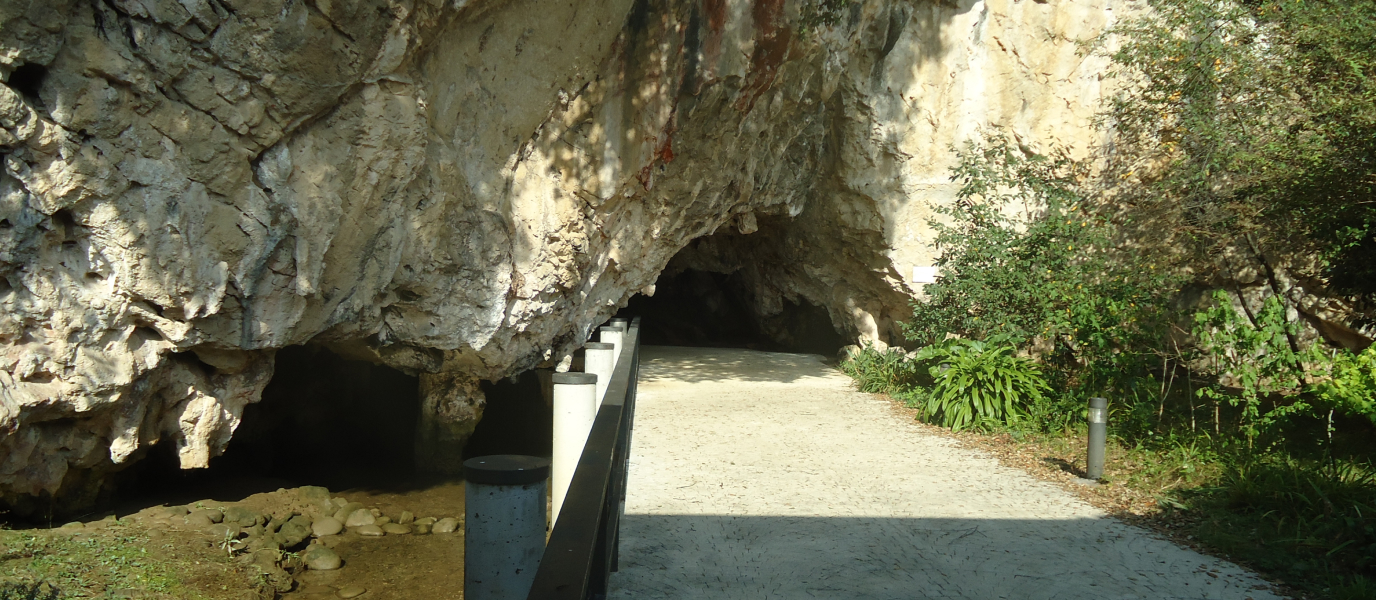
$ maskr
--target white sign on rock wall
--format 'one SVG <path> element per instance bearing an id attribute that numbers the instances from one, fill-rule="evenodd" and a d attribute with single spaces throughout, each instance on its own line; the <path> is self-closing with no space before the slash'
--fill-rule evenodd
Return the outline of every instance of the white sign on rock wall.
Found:
<path id="1" fill-rule="evenodd" d="M 924 284 L 936 282 L 939 272 L 938 266 L 915 266 L 913 270 L 913 282 Z"/>

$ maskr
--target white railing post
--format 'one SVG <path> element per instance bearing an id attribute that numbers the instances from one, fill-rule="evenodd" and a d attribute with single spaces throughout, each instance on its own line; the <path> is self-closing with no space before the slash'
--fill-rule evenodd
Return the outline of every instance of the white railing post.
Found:
<path id="1" fill-rule="evenodd" d="M 609 343 L 614 346 L 613 353 L 613 366 L 620 357 L 620 352 L 622 347 L 624 336 L 626 330 L 624 326 L 611 325 L 599 327 L 599 341 L 603 343 Z"/>
<path id="2" fill-rule="evenodd" d="M 596 395 L 600 378 L 590 373 L 567 372 L 553 374 L 553 437 L 551 467 L 551 484 L 552 488 L 551 515 L 552 522 L 556 522 L 593 423 L 600 402 Z"/>
<path id="3" fill-rule="evenodd" d="M 615 345 L 610 343 L 591 342 L 584 344 L 584 372 L 597 375 L 596 394 L 598 405 L 605 401 L 606 390 L 611 380 L 615 364 Z"/>

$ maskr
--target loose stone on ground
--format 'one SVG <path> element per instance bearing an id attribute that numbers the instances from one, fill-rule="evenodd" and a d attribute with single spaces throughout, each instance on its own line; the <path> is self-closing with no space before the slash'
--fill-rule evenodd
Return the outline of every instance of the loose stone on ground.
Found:
<path id="1" fill-rule="evenodd" d="M 431 528 L 432 533 L 441 534 L 453 533 L 457 528 L 459 524 L 459 520 L 455 518 L 444 518 L 435 522 Z"/>

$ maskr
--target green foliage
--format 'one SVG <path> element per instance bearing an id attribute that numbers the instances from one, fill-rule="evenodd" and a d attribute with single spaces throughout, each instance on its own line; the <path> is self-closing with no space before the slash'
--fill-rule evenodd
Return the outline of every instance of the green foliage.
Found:
<path id="1" fill-rule="evenodd" d="M 930 380 L 915 361 L 909 360 L 905 353 L 898 350 L 881 351 L 868 346 L 851 355 L 839 365 L 840 369 L 855 380 L 859 389 L 864 392 L 884 394 L 904 402 L 909 407 L 919 407 L 924 397 Z"/>
<path id="2" fill-rule="evenodd" d="M 933 363 L 929 370 L 933 383 L 923 407 L 925 418 L 955 430 L 1009 425 L 1020 420 L 1029 406 L 1041 403 L 1050 390 L 1037 365 L 1030 360 L 1014 355 L 1014 348 L 1007 344 L 955 339 L 929 346 L 918 352 L 917 361 Z"/>
<path id="3" fill-rule="evenodd" d="M 1258 436 L 1269 432 L 1277 442 L 1283 436 L 1278 427 L 1296 416 L 1311 415 L 1313 407 L 1299 392 L 1306 386 L 1305 365 L 1323 358 L 1312 347 L 1307 351 L 1299 350 L 1294 341 L 1299 332 L 1298 324 L 1290 321 L 1280 300 L 1272 295 L 1264 300 L 1261 310 L 1243 319 L 1235 309 L 1227 292 L 1216 291 L 1211 305 L 1195 315 L 1194 335 L 1212 367 L 1213 376 L 1229 375 L 1241 391 L 1232 394 L 1216 386 L 1201 387 L 1197 392 L 1199 397 L 1228 403 L 1240 409 L 1239 428 L 1251 445 Z M 1272 402 L 1270 410 L 1264 407 L 1263 400 L 1276 396 L 1285 396 L 1285 402 Z"/>
<path id="4" fill-rule="evenodd" d="M 1184 251 L 1183 258 L 1227 261 L 1225 247 L 1243 246 L 1260 255 L 1269 252 L 1304 253 L 1321 257 L 1324 274 L 1334 287 L 1352 293 L 1376 292 L 1376 89 L 1376 48 L 1370 31 L 1376 30 L 1376 0 L 1155 0 L 1149 10 L 1119 23 L 1102 40 L 1116 40 L 1117 46 L 1099 46 L 1112 61 L 1112 72 L 1124 86 L 1104 113 L 1104 124 L 1115 136 L 1104 182 L 1106 193 L 1139 240 Z"/>
<path id="5" fill-rule="evenodd" d="M 841 363 L 840 368 L 843 372 L 855 379 L 860 390 L 865 392 L 898 395 L 906 391 L 919 386 L 919 378 L 915 363 L 908 360 L 903 352 L 895 351 L 882 352 L 867 346 Z"/>
<path id="6" fill-rule="evenodd" d="M 1372 581 L 1359 574 L 1370 574 L 1376 563 L 1376 480 L 1370 463 L 1343 461 L 1310 462 L 1272 454 L 1267 456 L 1229 463 L 1215 485 L 1197 488 L 1180 496 L 1202 517 L 1195 535 L 1204 542 L 1301 587 L 1324 592 L 1331 597 L 1354 597 L 1353 592 L 1370 588 Z"/>
<path id="7" fill-rule="evenodd" d="M 930 223 L 937 233 L 941 277 L 924 288 L 925 297 L 912 303 L 913 319 L 904 325 L 908 338 L 929 345 L 950 335 L 979 340 L 1002 335 L 1016 345 L 1041 345 L 1056 379 L 1089 393 L 1121 392 L 1156 359 L 1149 346 L 1162 336 L 1167 295 L 1177 287 L 1170 276 L 1139 251 L 1118 248 L 1114 225 L 1091 209 L 1080 183 L 1087 168 L 1059 148 L 1044 156 L 1022 148 L 1008 133 L 992 130 L 960 152 L 953 178 L 961 183 L 956 204 L 932 207 L 940 218 Z"/>
<path id="8" fill-rule="evenodd" d="M 61 591 L 45 583 L 32 584 L 10 583 L 0 584 L 0 600 L 59 600 Z"/>
<path id="9" fill-rule="evenodd" d="M 1299 333 L 1299 324 L 1288 319 L 1282 301 L 1273 296 L 1266 299 L 1255 314 L 1240 315 L 1226 292 L 1217 291 L 1211 305 L 1195 314 L 1194 334 L 1206 365 L 1200 372 L 1232 385 L 1209 385 L 1196 390 L 1199 398 L 1225 403 L 1236 408 L 1237 428 L 1251 444 L 1263 435 L 1272 444 L 1285 442 L 1296 418 L 1321 419 L 1325 413 L 1361 418 L 1376 424 L 1376 345 L 1358 354 L 1342 349 L 1324 350 L 1315 344 L 1302 347 L 1295 341 Z M 1331 415 L 1327 427 L 1331 438 L 1333 425 Z"/>
<path id="10" fill-rule="evenodd" d="M 1333 352 L 1331 361 L 1325 365 L 1321 374 L 1325 378 L 1313 386 L 1313 392 L 1319 405 L 1349 416 L 1362 417 L 1376 424 L 1376 344 L 1359 354 L 1343 351 Z"/>

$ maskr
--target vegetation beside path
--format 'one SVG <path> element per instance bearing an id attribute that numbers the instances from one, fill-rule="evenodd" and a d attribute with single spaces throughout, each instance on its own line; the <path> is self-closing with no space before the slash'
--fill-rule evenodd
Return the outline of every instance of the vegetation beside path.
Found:
<path id="1" fill-rule="evenodd" d="M 1093 489 L 1069 481 L 1084 475 L 1087 431 L 1086 411 L 1075 396 L 1059 389 L 1033 403 L 1018 405 L 1019 417 L 1007 422 L 987 421 L 952 433 L 964 441 L 993 453 L 1005 463 L 1060 482 L 1117 517 L 1167 533 L 1182 542 L 1251 567 L 1273 581 L 1316 598 L 1350 599 L 1376 598 L 1371 561 L 1376 542 L 1376 480 L 1367 452 L 1355 449 L 1362 444 L 1341 443 L 1347 449 L 1340 453 L 1305 451 L 1283 446 L 1249 449 L 1237 431 L 1190 430 L 1183 422 L 1178 395 L 1166 404 L 1178 421 L 1144 429 L 1133 419 L 1134 404 L 1112 403 L 1109 444 L 1104 479 Z M 938 426 L 944 425 L 944 415 L 927 410 L 932 388 L 906 380 L 914 369 L 935 367 L 900 351 L 865 349 L 841 365 L 865 391 L 887 394 L 907 406 L 915 417 Z M 1222 423 L 1227 427 L 1231 414 L 1223 413 Z M 973 394 L 964 400 L 974 405 Z"/>
<path id="2" fill-rule="evenodd" d="M 962 185 L 955 204 L 933 207 L 941 277 L 924 288 L 905 330 L 914 352 L 861 349 L 841 366 L 866 391 L 887 394 L 907 404 L 918 418 L 960 434 L 1034 470 L 1082 474 L 1088 398 L 1110 399 L 1110 450 L 1104 485 L 1085 491 L 1116 512 L 1243 563 L 1314 598 L 1376 598 L 1376 349 L 1351 338 L 1323 338 L 1301 316 L 1316 311 L 1306 294 L 1335 298 L 1354 315 L 1346 327 L 1371 332 L 1370 307 L 1376 299 L 1376 37 L 1376 1 L 1156 0 L 1148 12 L 1121 21 L 1106 39 L 1085 48 L 1109 59 L 1122 91 L 1105 105 L 1100 121 L 1110 145 L 1077 154 L 1062 148 L 1031 149 L 1012 133 L 993 129 L 962 150 L 953 178 Z"/>

